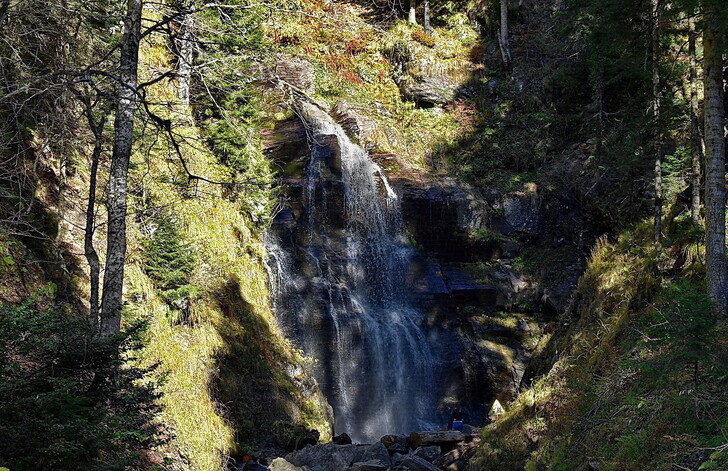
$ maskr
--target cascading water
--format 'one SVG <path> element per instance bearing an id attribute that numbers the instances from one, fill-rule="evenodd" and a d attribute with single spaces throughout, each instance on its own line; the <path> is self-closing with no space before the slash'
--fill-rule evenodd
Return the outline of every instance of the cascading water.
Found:
<path id="1" fill-rule="evenodd" d="M 399 199 L 389 184 L 382 169 L 371 160 L 365 150 L 351 141 L 342 128 L 315 105 L 302 103 L 299 110 L 309 128 L 312 149 L 301 191 L 302 206 L 297 215 L 295 225 L 280 224 L 267 237 L 269 275 L 271 282 L 273 307 L 282 325 L 308 355 L 317 360 L 316 375 L 334 408 L 337 433 L 348 432 L 356 442 L 372 441 L 387 433 L 399 433 L 432 428 L 440 418 L 436 409 L 439 389 L 435 376 L 441 361 L 437 343 L 429 339 L 425 315 L 411 295 L 410 262 L 413 251 L 403 238 Z"/>

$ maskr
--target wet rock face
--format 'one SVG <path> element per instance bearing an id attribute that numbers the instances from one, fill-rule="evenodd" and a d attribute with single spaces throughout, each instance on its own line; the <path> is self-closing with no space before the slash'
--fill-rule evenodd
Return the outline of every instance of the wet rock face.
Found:
<path id="1" fill-rule="evenodd" d="M 580 216 L 569 209 L 570 199 L 542 195 L 534 185 L 525 185 L 522 190 L 506 193 L 490 189 L 475 189 L 450 178 L 436 180 L 404 171 L 398 175 L 387 175 L 401 206 L 402 231 L 395 239 L 408 256 L 395 276 L 426 314 L 427 338 L 443 351 L 438 362 L 438 385 L 443 394 L 461 400 L 471 423 L 483 423 L 494 398 L 506 403 L 516 395 L 531 355 L 542 333 L 543 309 L 557 309 L 569 298 L 571 280 L 548 288 L 523 272 L 518 259 L 531 244 L 552 244 L 557 227 Z M 288 311 L 319 313 L 309 317 L 304 325 L 289 325 L 288 333 L 294 338 L 320 333 L 320 339 L 309 346 L 324 367 L 319 378 L 331 394 L 338 394 L 335 378 L 337 359 L 333 350 L 337 327 L 327 315 L 326 300 L 319 293 L 335 293 L 347 299 L 355 288 L 343 275 L 331 279 L 326 290 L 327 273 L 344 273 L 347 260 L 347 223 L 342 216 L 346 211 L 341 166 L 341 136 L 319 136 L 314 143 L 308 141 L 306 129 L 298 120 L 282 122 L 266 135 L 266 151 L 282 170 L 283 189 L 288 197 L 288 205 L 277 215 L 274 226 L 282 248 L 294 255 L 289 286 L 301 303 L 287 306 Z M 366 116 L 342 101 L 337 104 L 332 114 L 347 132 L 362 141 L 375 132 Z M 403 436 L 393 436 L 391 442 L 381 442 L 389 454 L 407 455 L 411 445 Z M 317 170 L 321 176 L 313 193 L 307 181 L 307 166 L 312 150 L 321 164 Z M 357 305 L 343 307 L 360 318 L 347 318 L 345 323 L 362 322 Z M 390 191 L 384 178 L 378 177 L 378 190 L 383 197 Z M 356 461 L 376 467 L 377 456 Z M 437 421 L 447 422 L 442 401 Z M 361 366 L 374 368 L 370 358 L 361 357 Z M 364 334 L 351 336 L 353 346 L 363 339 Z M 569 279 L 577 279 L 580 270 L 576 267 Z M 326 245 L 328 252 L 325 257 L 318 248 Z M 356 401 L 368 407 L 372 401 Z M 313 219 L 310 215 L 312 207 L 317 209 Z"/>
<path id="2" fill-rule="evenodd" d="M 355 108 L 344 100 L 339 100 L 334 106 L 331 111 L 332 115 L 343 128 L 352 136 L 365 146 L 370 145 L 375 147 L 376 135 L 376 126 L 375 122 L 365 115 L 362 110 Z"/>
<path id="3" fill-rule="evenodd" d="M 457 372 L 448 377 L 455 395 L 463 400 L 466 411 L 476 420 L 487 420 L 481 412 L 496 398 L 507 404 L 519 391 L 522 379 L 532 353 L 542 334 L 541 325 L 549 321 L 549 313 L 563 308 L 580 273 L 579 265 L 565 269 L 560 275 L 562 281 L 551 286 L 542 285 L 540 281 L 520 271 L 521 255 L 529 246 L 554 243 L 554 237 L 563 221 L 578 218 L 560 199 L 541 195 L 535 185 L 525 185 L 523 190 L 507 193 L 486 189 L 479 191 L 449 179 L 434 181 L 419 177 L 403 176 L 391 178 L 402 196 L 403 217 L 409 233 L 422 252 L 414 271 L 421 300 L 429 309 L 431 322 L 448 326 L 458 334 L 457 348 L 459 352 Z"/>
<path id="4" fill-rule="evenodd" d="M 541 206 L 543 203 L 540 197 L 535 193 L 516 192 L 516 193 L 506 195 L 502 200 L 501 205 L 503 212 L 503 219 L 506 224 L 506 231 L 513 233 L 518 233 L 530 235 L 544 235 L 547 229 L 545 212 L 543 211 Z"/>

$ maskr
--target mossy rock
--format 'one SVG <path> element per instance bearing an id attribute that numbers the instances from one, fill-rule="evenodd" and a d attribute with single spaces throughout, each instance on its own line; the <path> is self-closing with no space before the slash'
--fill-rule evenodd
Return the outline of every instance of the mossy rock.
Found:
<path id="1" fill-rule="evenodd" d="M 320 435 L 317 430 L 310 430 L 303 426 L 280 421 L 273 422 L 272 429 L 276 444 L 287 450 L 293 451 L 301 449 L 308 445 L 317 445 Z"/>

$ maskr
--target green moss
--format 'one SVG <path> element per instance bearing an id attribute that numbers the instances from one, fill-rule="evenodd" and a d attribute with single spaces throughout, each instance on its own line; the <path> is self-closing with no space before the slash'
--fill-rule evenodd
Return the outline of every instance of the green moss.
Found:
<path id="1" fill-rule="evenodd" d="M 473 469 L 536 469 L 573 470 L 587 461 L 598 462 L 602 469 L 618 470 L 671 469 L 674 463 L 689 462 L 698 448 L 715 446 L 723 440 L 724 424 L 718 419 L 725 415 L 726 368 L 724 360 L 728 354 L 726 346 L 717 339 L 719 334 L 702 285 L 685 279 L 655 278 L 655 263 L 668 251 L 655 248 L 646 225 L 638 224 L 632 232 L 622 234 L 615 245 L 600 241 L 595 248 L 586 272 L 579 283 L 571 317 L 563 317 L 561 322 L 572 324 L 536 348 L 542 356 L 551 357 L 558 351 L 558 361 L 511 405 L 498 421 L 485 429 L 483 436 L 484 445 L 473 462 Z M 725 459 L 717 454 L 715 464 Z"/>
<path id="2" fill-rule="evenodd" d="M 191 172 L 217 182 L 243 181 L 241 185 L 227 185 L 188 180 L 168 143 L 150 134 L 140 137 L 140 152 L 134 155 L 131 178 L 140 183 L 144 190 L 133 194 L 130 203 L 137 213 L 128 230 L 130 263 L 127 269 L 125 323 L 141 317 L 150 322 L 145 345 L 135 362 L 141 366 L 157 365 L 161 410 L 158 419 L 171 428 L 170 442 L 158 450 L 180 468 L 203 471 L 223 469 L 229 456 L 254 443 L 268 428 L 265 413 L 319 428 L 328 437 L 328 418 L 324 403 L 312 396 L 306 397 L 285 373 L 285 365 L 304 365 L 304 360 L 283 338 L 270 311 L 261 232 L 271 213 L 274 197 L 270 188 L 273 176 L 257 135 L 255 111 L 260 104 L 245 77 L 218 72 L 211 80 L 219 80 L 215 92 L 221 106 L 208 114 L 202 109 L 202 129 L 195 126 L 189 110 L 178 104 L 176 85 L 172 82 L 159 82 L 147 89 L 149 101 L 166 105 L 155 106 L 155 112 L 174 121 L 181 152 Z M 141 51 L 142 73 L 169 67 L 170 59 L 163 36 L 150 35 Z M 180 314 L 179 300 L 187 300 L 187 323 L 170 322 Z"/>

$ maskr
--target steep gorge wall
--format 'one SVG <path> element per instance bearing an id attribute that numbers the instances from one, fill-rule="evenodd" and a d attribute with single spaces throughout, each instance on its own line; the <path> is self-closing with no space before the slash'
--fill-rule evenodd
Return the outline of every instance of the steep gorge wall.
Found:
<path id="1" fill-rule="evenodd" d="M 557 279 L 543 280 L 523 273 L 519 255 L 528 248 L 544 244 L 558 246 L 563 223 L 581 217 L 577 208 L 551 195 L 543 196 L 530 186 L 527 191 L 506 193 L 496 190 L 477 190 L 452 178 L 433 177 L 415 170 L 390 170 L 386 175 L 401 205 L 404 245 L 411 254 L 397 281 L 405 285 L 416 306 L 424 312 L 430 337 L 436 339 L 443 351 L 442 362 L 432 366 L 440 379 L 436 406 L 441 412 L 432 412 L 437 427 L 444 424 L 443 412 L 456 401 L 462 401 L 473 423 L 482 424 L 494 399 L 507 403 L 519 393 L 530 358 L 544 348 L 552 331 L 552 314 L 565 306 L 579 276 L 583 261 L 577 253 L 559 262 L 569 267 Z M 280 122 L 273 130 L 266 133 L 266 154 L 282 171 L 282 188 L 287 202 L 274 221 L 273 230 L 278 240 L 273 257 L 278 264 L 285 256 L 298 278 L 288 288 L 303 294 L 306 285 L 317 280 L 316 269 L 305 270 L 313 254 L 297 246 L 310 238 L 310 168 L 312 155 L 322 156 L 330 168 L 322 190 L 327 194 L 326 202 L 316 201 L 326 210 L 325 225 L 315 230 L 342 234 L 346 223 L 346 196 L 343 192 L 340 172 L 342 145 L 338 136 L 317 136 L 306 130 L 311 124 L 295 119 Z M 303 330 L 297 327 L 289 299 L 274 301 L 281 303 L 277 312 L 290 335 L 304 348 L 311 338 L 327 348 L 339 341 L 319 329 Z M 348 107 L 340 101 L 330 112 L 357 138 L 366 111 L 344 112 Z M 308 349 L 327 368 L 326 349 Z M 318 311 L 315 301 L 293 309 Z M 379 159 L 382 169 L 391 166 L 392 156 Z M 396 382 L 397 369 L 393 367 L 385 372 Z M 330 364 L 328 374 L 336 374 L 336 368 Z M 323 324 L 329 314 L 324 310 L 321 314 Z M 385 193 L 384 183 L 380 183 L 380 192 Z M 334 387 L 328 394 L 339 394 Z"/>

